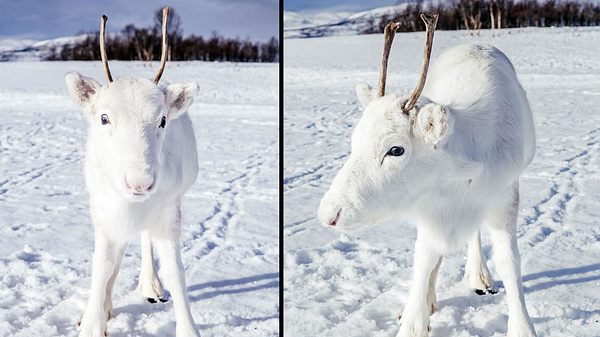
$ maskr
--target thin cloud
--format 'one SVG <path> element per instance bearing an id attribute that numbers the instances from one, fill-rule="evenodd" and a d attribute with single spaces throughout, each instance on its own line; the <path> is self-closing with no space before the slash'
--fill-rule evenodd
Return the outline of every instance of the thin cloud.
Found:
<path id="1" fill-rule="evenodd" d="M 175 0 L 166 2 L 158 0 L 142 0 L 120 1 L 114 0 L 102 1 L 56 0 L 52 1 L 26 0 L 14 1 L 0 0 L 0 6 L 3 10 L 4 19 L 0 21 L 0 37 L 6 38 L 24 36 L 40 38 L 50 38 L 73 35 L 83 31 L 98 31 L 100 14 L 109 16 L 108 31 L 119 31 L 126 25 L 131 23 L 139 27 L 147 27 L 152 25 L 154 11 L 166 4 L 175 9 L 182 19 L 184 34 L 209 35 L 213 30 L 226 37 L 248 37 L 254 40 L 266 40 L 273 36 L 278 36 L 279 9 L 277 1 L 267 0 L 243 1 L 239 0 L 227 1 L 205 0 Z"/>

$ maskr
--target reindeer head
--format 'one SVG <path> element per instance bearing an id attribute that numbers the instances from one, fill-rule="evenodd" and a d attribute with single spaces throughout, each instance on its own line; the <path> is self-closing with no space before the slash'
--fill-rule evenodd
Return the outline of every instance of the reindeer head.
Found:
<path id="1" fill-rule="evenodd" d="M 173 84 L 164 87 L 158 85 L 166 64 L 167 40 L 166 24 L 168 13 L 168 6 L 163 10 L 162 51 L 160 68 L 154 80 L 131 78 L 124 78 L 113 81 L 108 65 L 104 44 L 105 28 L 107 17 L 102 15 L 100 35 L 100 48 L 107 84 L 102 85 L 92 78 L 85 77 L 76 72 L 68 73 L 65 78 L 68 90 L 74 102 L 82 107 L 90 125 L 88 145 L 88 155 L 92 156 L 92 162 L 108 175 L 115 189 L 131 201 L 144 201 L 157 189 L 160 182 L 162 162 L 164 158 L 162 147 L 171 123 L 188 109 L 198 89 L 197 83 Z"/>
<path id="2" fill-rule="evenodd" d="M 321 201 L 318 213 L 319 219 L 323 224 L 340 228 L 352 228 L 360 223 L 402 213 L 409 213 L 416 203 L 427 202 L 427 195 L 437 188 L 438 176 L 452 176 L 460 179 L 475 174 L 480 167 L 470 162 L 454 158 L 444 150 L 445 142 L 453 130 L 453 118 L 447 108 L 420 97 L 425 84 L 431 51 L 434 32 L 438 14 L 428 16 L 420 15 L 426 25 L 426 43 L 421 74 L 418 84 L 409 98 L 392 95 L 385 95 L 385 84 L 388 58 L 392 42 L 398 25 L 394 23 L 387 25 L 384 32 L 384 47 L 378 92 L 376 94 L 367 84 L 361 84 L 356 87 L 356 93 L 364 111 L 352 134 L 350 155 Z"/>

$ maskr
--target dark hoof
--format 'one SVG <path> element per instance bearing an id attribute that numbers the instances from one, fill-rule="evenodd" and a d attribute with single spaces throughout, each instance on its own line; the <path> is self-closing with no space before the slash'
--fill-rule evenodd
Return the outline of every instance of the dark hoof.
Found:
<path id="1" fill-rule="evenodd" d="M 148 302 L 153 303 L 151 304 L 157 303 L 156 299 L 152 298 L 146 298 Z"/>
<path id="2" fill-rule="evenodd" d="M 483 296 L 481 295 L 492 294 L 496 294 L 498 291 L 496 289 L 492 288 L 486 288 L 485 290 L 479 289 L 475 289 L 474 292 L 478 295 Z"/>

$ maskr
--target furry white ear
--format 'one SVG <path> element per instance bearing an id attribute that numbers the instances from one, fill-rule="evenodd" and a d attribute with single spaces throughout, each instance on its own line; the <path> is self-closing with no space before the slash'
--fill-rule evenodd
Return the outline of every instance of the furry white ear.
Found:
<path id="1" fill-rule="evenodd" d="M 453 122 L 448 110 L 446 107 L 433 103 L 429 103 L 422 107 L 416 114 L 413 129 L 414 134 L 421 138 L 427 145 L 434 149 L 436 149 L 443 144 L 448 135 L 452 132 Z"/>
<path id="2" fill-rule="evenodd" d="M 187 110 L 193 101 L 193 97 L 198 93 L 199 87 L 197 83 L 190 82 L 192 83 L 181 83 L 168 85 L 165 89 L 166 102 L 167 110 L 167 114 L 169 119 L 174 119 L 178 117 Z"/>
<path id="3" fill-rule="evenodd" d="M 83 76 L 77 72 L 69 72 L 65 77 L 67 89 L 74 103 L 84 108 L 85 112 L 91 112 L 92 108 L 92 104 L 95 96 L 101 87 L 101 85 L 95 80 L 91 78 Z"/>
<path id="4" fill-rule="evenodd" d="M 357 85 L 356 84 L 355 90 L 356 94 L 363 109 L 365 109 L 375 97 L 375 93 L 371 87 L 366 83 L 361 83 Z"/>

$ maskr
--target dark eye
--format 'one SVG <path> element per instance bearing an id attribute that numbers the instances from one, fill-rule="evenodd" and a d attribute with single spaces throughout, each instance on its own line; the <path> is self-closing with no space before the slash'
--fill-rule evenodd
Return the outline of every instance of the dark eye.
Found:
<path id="1" fill-rule="evenodd" d="M 404 152 L 404 148 L 400 146 L 393 146 L 387 153 L 387 155 L 394 156 L 401 156 Z"/>
<path id="2" fill-rule="evenodd" d="M 101 121 L 102 125 L 105 125 L 110 123 L 110 121 L 107 115 L 106 114 L 102 114 L 101 117 Z"/>
<path id="3" fill-rule="evenodd" d="M 161 122 L 159 126 L 160 128 L 164 128 L 166 123 L 166 118 L 164 115 L 161 120 Z"/>

